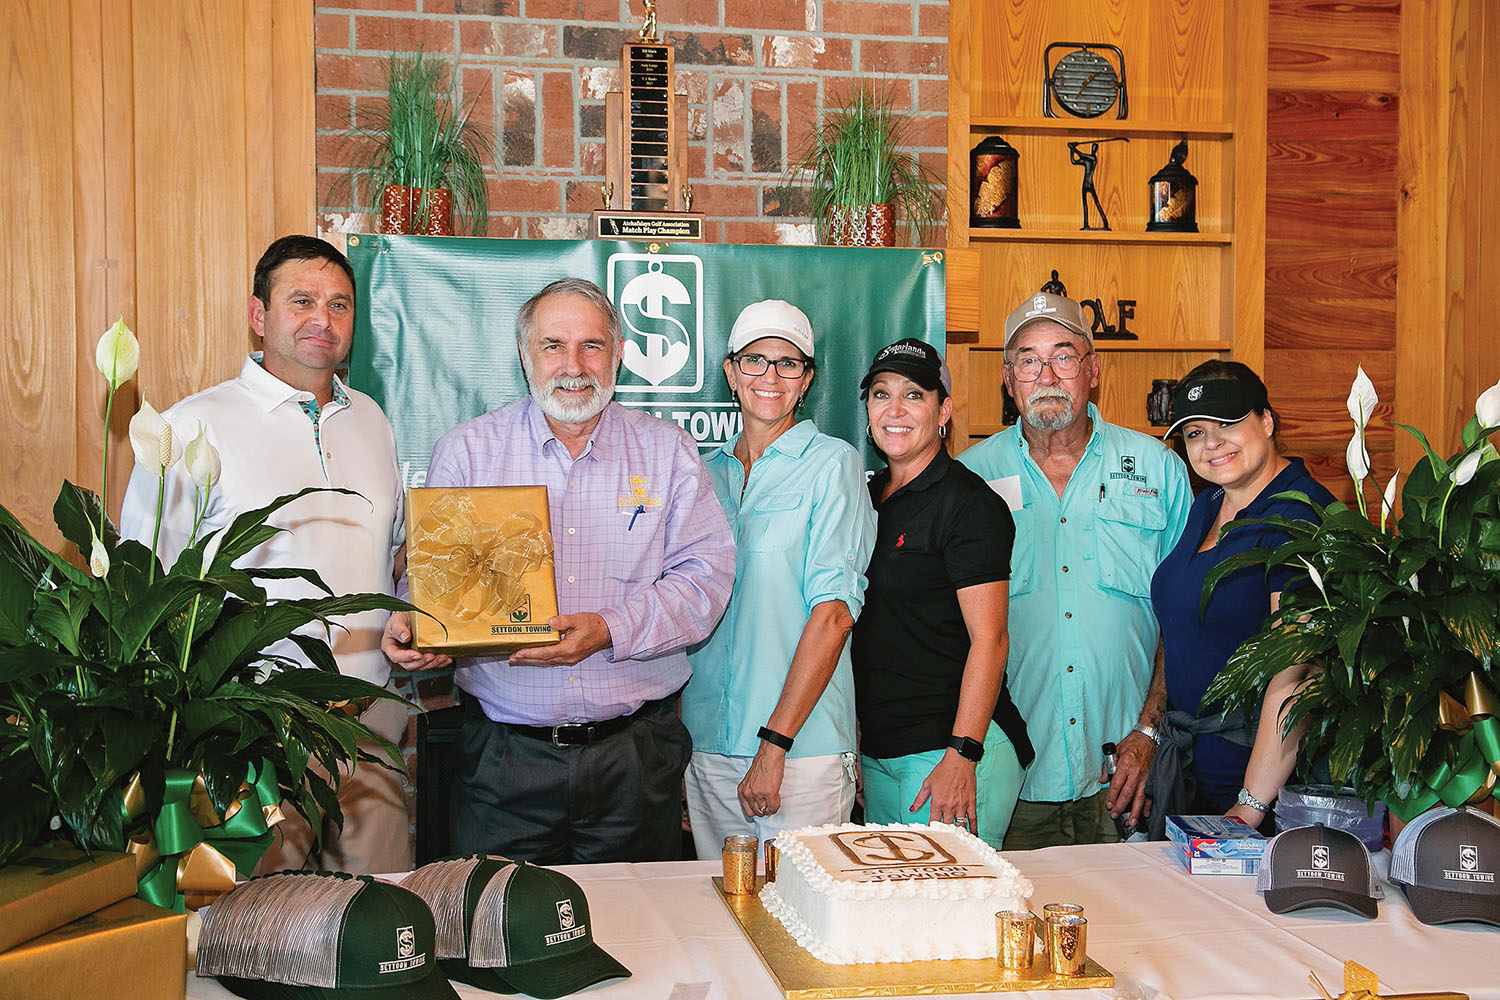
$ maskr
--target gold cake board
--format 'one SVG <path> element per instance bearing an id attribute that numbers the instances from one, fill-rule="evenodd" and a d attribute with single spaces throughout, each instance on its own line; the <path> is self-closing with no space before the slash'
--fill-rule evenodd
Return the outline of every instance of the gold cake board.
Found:
<path id="1" fill-rule="evenodd" d="M 712 884 L 786 1000 L 833 1000 L 837 998 L 1110 988 L 1114 985 L 1114 976 L 1090 958 L 1081 977 L 1063 977 L 1049 973 L 1044 955 L 1038 953 L 1033 970 L 1025 973 L 1001 970 L 998 959 L 990 959 L 837 965 L 821 962 L 796 943 L 776 918 L 767 913 L 757 894 L 736 895 L 724 893 L 722 877 L 713 876 Z M 765 881 L 757 878 L 757 891 Z"/>

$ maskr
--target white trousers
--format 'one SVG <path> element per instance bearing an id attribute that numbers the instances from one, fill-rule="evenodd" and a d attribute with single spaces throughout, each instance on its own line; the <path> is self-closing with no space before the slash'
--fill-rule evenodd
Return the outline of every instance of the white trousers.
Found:
<path id="1" fill-rule="evenodd" d="M 744 835 L 757 837 L 762 845 L 779 831 L 807 826 L 849 822 L 855 795 L 855 753 L 787 759 L 785 765 L 779 810 L 776 814 L 745 820 L 736 791 L 754 758 L 694 752 L 685 776 L 686 798 L 698 860 L 720 859 L 725 836 Z"/>

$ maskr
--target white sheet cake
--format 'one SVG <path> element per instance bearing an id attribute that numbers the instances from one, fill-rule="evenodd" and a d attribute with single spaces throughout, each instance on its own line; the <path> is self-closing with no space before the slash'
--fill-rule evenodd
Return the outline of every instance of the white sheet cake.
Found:
<path id="1" fill-rule="evenodd" d="M 763 905 L 807 951 L 822 961 L 835 964 L 990 958 L 998 954 L 994 916 L 997 911 L 1023 908 L 1032 891 L 1031 883 L 987 844 L 960 828 L 943 824 L 871 826 L 847 824 L 803 828 L 779 833 L 774 841 L 781 851 L 776 882 L 766 885 L 760 895 Z"/>

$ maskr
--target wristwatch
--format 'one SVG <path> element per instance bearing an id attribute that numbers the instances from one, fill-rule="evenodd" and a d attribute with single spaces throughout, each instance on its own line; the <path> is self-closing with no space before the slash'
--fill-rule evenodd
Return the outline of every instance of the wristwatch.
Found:
<path id="1" fill-rule="evenodd" d="M 1156 727 L 1144 724 L 1138 724 L 1134 726 L 1132 731 L 1140 733 L 1150 739 L 1153 743 L 1159 747 L 1161 743 L 1161 737 L 1159 732 Z"/>
<path id="2" fill-rule="evenodd" d="M 971 738 L 954 735 L 949 739 L 948 746 L 957 751 L 960 756 L 971 762 L 977 763 L 981 761 L 984 754 L 984 747 L 981 742 Z"/>
<path id="3" fill-rule="evenodd" d="M 1270 807 L 1255 797 L 1246 787 L 1242 787 L 1239 792 L 1236 799 L 1237 804 L 1249 807 L 1258 811 L 1263 814 L 1268 813 Z"/>

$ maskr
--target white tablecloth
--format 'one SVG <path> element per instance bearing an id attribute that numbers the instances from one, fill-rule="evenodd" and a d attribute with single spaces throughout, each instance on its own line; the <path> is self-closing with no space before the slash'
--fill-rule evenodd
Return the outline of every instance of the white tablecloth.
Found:
<path id="1" fill-rule="evenodd" d="M 1269 912 L 1255 891 L 1253 876 L 1187 876 L 1165 843 L 1068 847 L 1005 855 L 1037 886 L 1032 909 L 1051 901 L 1079 902 L 1087 909 L 1089 954 L 1116 975 L 1117 988 L 1071 995 L 1128 1000 L 1310 1000 L 1317 995 L 1307 976 L 1312 969 L 1335 994 L 1341 989 L 1343 960 L 1352 959 L 1379 973 L 1383 994 L 1445 990 L 1466 992 L 1475 1000 L 1500 1000 L 1500 930 L 1473 923 L 1430 928 L 1414 919 L 1399 888 L 1387 885 L 1376 921 L 1324 907 L 1281 916 Z M 773 1000 L 779 993 L 708 880 L 720 870 L 715 862 L 573 866 L 563 869 L 583 887 L 588 898 L 596 941 L 633 972 L 632 978 L 594 986 L 583 994 L 591 1000 Z M 196 1000 L 232 998 L 215 982 L 188 974 L 187 993 Z M 494 996 L 458 985 L 459 996 L 479 998 Z M 1057 993 L 1004 994 L 1043 1000 Z M 1383 876 L 1388 854 L 1375 856 Z"/>

